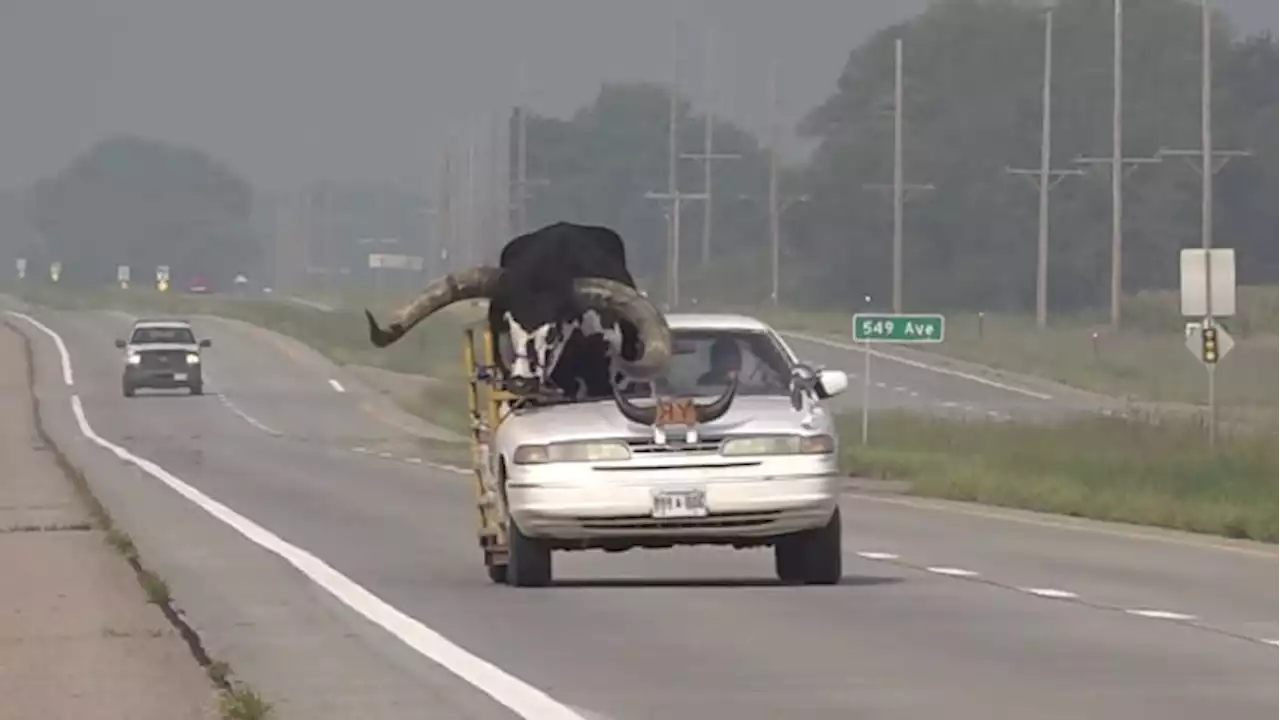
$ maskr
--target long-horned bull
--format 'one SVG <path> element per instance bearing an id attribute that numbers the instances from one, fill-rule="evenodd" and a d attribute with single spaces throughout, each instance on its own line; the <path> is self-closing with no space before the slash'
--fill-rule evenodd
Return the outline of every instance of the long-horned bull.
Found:
<path id="1" fill-rule="evenodd" d="M 727 413 L 734 399 L 738 386 L 738 373 L 731 373 L 726 390 L 715 400 L 703 405 L 693 404 L 697 423 L 701 424 L 715 421 Z M 613 392 L 615 402 L 620 412 L 630 421 L 644 425 L 652 425 L 657 421 L 658 403 L 651 406 L 642 406 L 632 403 L 615 385 Z"/>
<path id="2" fill-rule="evenodd" d="M 396 312 L 384 330 L 366 310 L 371 342 L 378 347 L 387 347 L 432 314 L 456 302 L 472 299 L 489 299 L 488 324 L 495 340 L 504 335 L 509 339 L 513 359 L 507 371 L 510 388 L 519 393 L 533 392 L 549 380 L 560 353 L 572 333 L 605 334 L 604 328 L 619 327 L 623 339 L 600 350 L 597 343 L 586 344 L 606 367 L 616 360 L 618 370 L 631 378 L 646 379 L 661 375 L 670 363 L 672 340 L 665 318 L 648 299 L 638 292 L 626 266 L 622 240 L 614 231 L 601 227 L 556 223 L 513 239 L 504 247 L 499 267 L 479 266 L 450 274 L 431 283 L 416 299 Z M 595 322 L 583 324 L 583 314 L 595 310 Z"/>

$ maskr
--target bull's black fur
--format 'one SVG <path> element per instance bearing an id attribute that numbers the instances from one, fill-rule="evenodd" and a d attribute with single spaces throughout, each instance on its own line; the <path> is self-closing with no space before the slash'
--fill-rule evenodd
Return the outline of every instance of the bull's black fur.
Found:
<path id="1" fill-rule="evenodd" d="M 488 323 L 495 339 L 505 335 L 508 328 L 503 316 L 509 312 L 522 327 L 533 328 L 550 322 L 563 330 L 582 317 L 584 311 L 575 296 L 572 283 L 579 278 L 605 278 L 636 288 L 636 284 L 628 269 L 623 241 L 616 232 L 606 227 L 558 222 L 516 237 L 503 248 L 500 258 L 503 277 L 489 304 Z M 562 391 L 576 395 L 581 383 L 589 397 L 607 397 L 612 394 L 606 341 L 599 335 L 587 336 L 575 329 L 561 336 L 565 344 L 550 380 Z M 631 362 L 640 354 L 637 328 L 624 318 L 600 311 L 601 320 L 609 328 L 616 323 L 622 335 L 622 358 Z"/>

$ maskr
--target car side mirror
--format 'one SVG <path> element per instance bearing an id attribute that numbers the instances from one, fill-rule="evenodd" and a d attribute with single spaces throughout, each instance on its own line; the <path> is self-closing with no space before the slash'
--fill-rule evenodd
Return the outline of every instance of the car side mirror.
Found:
<path id="1" fill-rule="evenodd" d="M 207 339 L 201 339 L 198 344 L 200 348 L 206 348 L 211 347 L 211 340 L 206 338 Z"/>
<path id="2" fill-rule="evenodd" d="M 821 399 L 826 399 L 843 393 L 848 387 L 849 381 L 846 373 L 838 370 L 821 370 L 818 374 L 818 380 L 816 388 Z"/>
<path id="3" fill-rule="evenodd" d="M 115 347 L 123 350 L 126 346 L 126 342 L 122 339 L 115 339 Z"/>

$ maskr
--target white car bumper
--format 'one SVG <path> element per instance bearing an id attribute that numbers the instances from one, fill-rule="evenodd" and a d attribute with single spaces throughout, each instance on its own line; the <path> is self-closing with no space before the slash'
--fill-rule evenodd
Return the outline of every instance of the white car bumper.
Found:
<path id="1" fill-rule="evenodd" d="M 731 469 L 666 472 L 639 469 L 588 475 L 548 473 L 542 468 L 526 477 L 512 476 L 507 483 L 508 512 L 521 529 L 528 536 L 564 540 L 670 540 L 672 544 L 731 543 L 736 540 L 758 540 L 822 526 L 829 520 L 838 500 L 842 478 L 832 467 L 796 467 L 793 474 L 735 476 Z M 705 503 L 705 515 L 681 517 L 655 517 L 655 496 L 666 491 L 702 490 Z"/>

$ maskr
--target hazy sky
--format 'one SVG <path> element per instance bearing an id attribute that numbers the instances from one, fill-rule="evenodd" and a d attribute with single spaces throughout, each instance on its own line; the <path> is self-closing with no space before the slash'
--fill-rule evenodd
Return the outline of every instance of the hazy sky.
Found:
<path id="1" fill-rule="evenodd" d="M 671 4 L 627 0 L 0 0 L 0 189 L 21 185 L 50 173 L 105 134 L 122 131 L 193 145 L 215 154 L 262 188 L 286 189 L 316 177 L 418 180 L 429 176 L 448 136 L 479 123 L 484 112 L 507 108 L 516 94 L 519 62 L 523 58 L 529 103 L 538 111 L 562 116 L 592 99 L 603 80 L 668 79 L 671 75 Z M 762 132 L 767 112 L 765 74 L 771 54 L 780 57 L 781 120 L 790 123 L 830 94 L 849 51 L 875 29 L 918 11 L 928 0 L 688 0 L 681 4 L 686 91 L 703 103 L 703 41 L 708 25 L 717 30 L 713 107 Z M 1277 0 L 1218 0 L 1243 30 L 1277 27 Z"/>

